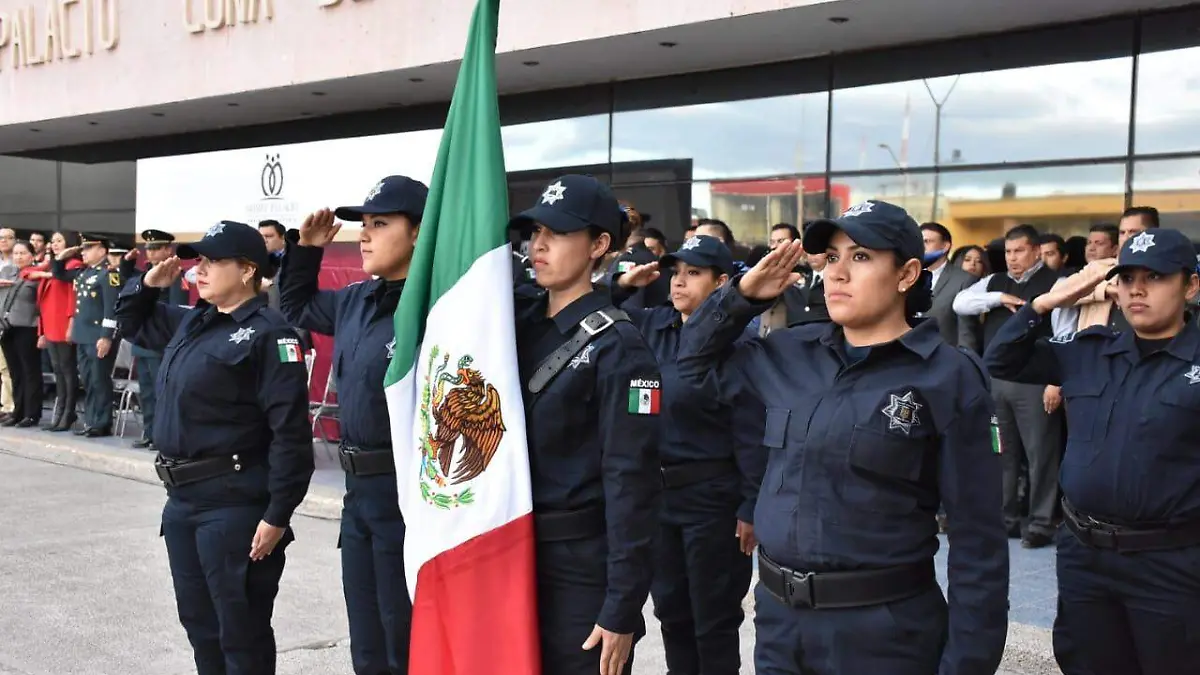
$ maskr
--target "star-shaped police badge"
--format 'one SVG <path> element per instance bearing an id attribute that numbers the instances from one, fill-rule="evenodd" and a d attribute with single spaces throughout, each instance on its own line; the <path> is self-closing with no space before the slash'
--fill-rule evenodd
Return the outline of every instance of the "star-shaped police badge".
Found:
<path id="1" fill-rule="evenodd" d="M 681 250 L 691 250 L 696 248 L 700 245 L 701 241 L 696 235 L 690 238 L 681 246 Z"/>
<path id="2" fill-rule="evenodd" d="M 215 236 L 222 233 L 225 227 L 224 223 L 219 222 L 210 227 L 206 232 L 205 237 L 210 237 Z"/>
<path id="3" fill-rule="evenodd" d="M 588 344 L 583 350 L 570 361 L 569 366 L 572 370 L 577 370 L 581 365 L 590 364 L 590 354 L 594 351 L 595 345 L 593 344 Z"/>
<path id="4" fill-rule="evenodd" d="M 1200 384 L 1200 366 L 1192 365 L 1189 371 L 1182 375 L 1188 380 L 1189 385 L 1193 385 Z"/>
<path id="5" fill-rule="evenodd" d="M 252 327 L 244 327 L 231 334 L 229 341 L 235 343 L 239 343 L 250 340 L 255 331 Z"/>
<path id="6" fill-rule="evenodd" d="M 394 358 L 396 339 L 394 338 L 385 345 L 386 353 L 386 359 L 390 360 Z"/>
<path id="7" fill-rule="evenodd" d="M 917 411 L 925 406 L 916 402 L 914 398 L 914 392 L 910 390 L 902 396 L 890 394 L 890 404 L 880 411 L 889 419 L 889 430 L 900 429 L 909 434 L 912 428 L 921 424 Z"/>
<path id="8" fill-rule="evenodd" d="M 542 195 L 541 204 L 552 205 L 561 200 L 564 199 L 566 187 L 562 185 L 560 181 L 557 182 L 547 187 Z"/>
<path id="9" fill-rule="evenodd" d="M 380 181 L 370 190 L 364 199 L 364 203 L 369 202 L 378 196 L 381 192 L 384 186 L 384 182 Z"/>
<path id="10" fill-rule="evenodd" d="M 1136 253 L 1145 252 L 1155 245 L 1153 233 L 1143 232 L 1137 235 L 1131 240 L 1130 247 L 1130 253 Z"/>
<path id="11" fill-rule="evenodd" d="M 866 213 L 870 213 L 873 209 L 874 203 L 870 201 L 866 201 L 853 206 L 846 210 L 842 215 L 842 217 L 855 217 Z"/>

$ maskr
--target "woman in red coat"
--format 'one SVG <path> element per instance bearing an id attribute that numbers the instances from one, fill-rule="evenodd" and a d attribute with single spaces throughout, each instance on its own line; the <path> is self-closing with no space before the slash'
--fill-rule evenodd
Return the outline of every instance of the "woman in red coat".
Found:
<path id="1" fill-rule="evenodd" d="M 40 281 L 37 298 L 39 312 L 38 335 L 38 347 L 49 351 L 55 379 L 56 397 L 54 410 L 50 422 L 42 426 L 44 430 L 58 432 L 69 431 L 76 420 L 75 404 L 79 388 L 79 381 L 75 345 L 69 341 L 70 323 L 75 311 L 75 294 L 72 283 L 55 279 L 49 271 L 49 262 L 36 266 L 36 271 L 27 272 L 28 277 Z M 50 244 L 51 255 L 55 256 L 63 250 L 80 244 L 78 234 L 65 232 L 54 232 Z M 84 263 L 77 257 L 67 261 L 67 270 L 82 268 Z"/>

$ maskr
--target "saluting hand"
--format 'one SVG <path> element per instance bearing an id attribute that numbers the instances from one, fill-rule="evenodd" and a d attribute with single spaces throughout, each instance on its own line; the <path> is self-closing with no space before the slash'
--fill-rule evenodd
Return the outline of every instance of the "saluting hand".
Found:
<path id="1" fill-rule="evenodd" d="M 136 261 L 140 254 L 139 248 L 134 247 L 123 256 L 126 261 Z"/>
<path id="2" fill-rule="evenodd" d="M 609 631 L 596 624 L 593 630 L 581 648 L 587 652 L 601 644 L 600 668 L 599 675 L 622 675 L 633 646 L 633 634 L 620 634 Z"/>
<path id="3" fill-rule="evenodd" d="M 74 246 L 62 250 L 56 257 L 56 260 L 61 261 L 65 261 L 73 257 L 79 253 L 82 247 Z"/>
<path id="4" fill-rule="evenodd" d="M 1071 306 L 1081 298 L 1091 293 L 1098 285 L 1106 280 L 1108 274 L 1116 265 L 1116 259 L 1105 259 L 1088 263 L 1081 271 L 1070 277 L 1063 283 L 1059 284 L 1049 292 L 1034 299 L 1032 305 L 1039 314 L 1044 314 L 1055 308 Z"/>
<path id="5" fill-rule="evenodd" d="M 647 286 L 658 278 L 661 274 L 658 270 L 659 263 L 657 261 L 649 263 L 635 266 L 620 275 L 617 280 L 619 286 L 626 288 L 641 288 Z"/>
<path id="6" fill-rule="evenodd" d="M 781 295 L 786 289 L 799 281 L 802 275 L 793 271 L 805 254 L 800 241 L 793 241 L 785 245 L 780 246 L 766 255 L 749 271 L 739 280 L 738 289 L 746 298 L 754 300 L 771 300 Z"/>
<path id="7" fill-rule="evenodd" d="M 299 233 L 299 242 L 301 246 L 312 247 L 324 247 L 331 243 L 341 228 L 341 224 L 336 222 L 332 211 L 326 208 L 318 211 L 307 216 L 301 225 Z"/>
<path id="8" fill-rule="evenodd" d="M 250 558 L 255 561 L 260 561 L 271 554 L 284 535 L 285 528 L 271 525 L 265 521 L 260 521 L 252 541 Z"/>
<path id="9" fill-rule="evenodd" d="M 143 282 L 147 287 L 163 288 L 167 288 L 180 276 L 181 268 L 181 264 L 178 256 L 172 256 L 166 260 L 153 266 L 143 277 Z"/>

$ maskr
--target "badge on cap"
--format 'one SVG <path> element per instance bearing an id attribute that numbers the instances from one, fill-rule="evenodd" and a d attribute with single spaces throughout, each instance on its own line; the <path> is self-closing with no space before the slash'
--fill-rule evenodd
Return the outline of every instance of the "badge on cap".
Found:
<path id="1" fill-rule="evenodd" d="M 701 242 L 698 236 L 693 236 L 686 241 L 681 247 L 681 250 L 691 250 L 699 247 Z"/>
<path id="2" fill-rule="evenodd" d="M 377 197 L 381 193 L 384 186 L 384 181 L 380 181 L 369 191 L 364 200 L 364 203 L 369 202 Z"/>
<path id="3" fill-rule="evenodd" d="M 1130 253 L 1137 253 L 1146 252 L 1155 245 L 1154 239 L 1154 235 L 1148 232 L 1142 232 L 1135 236 L 1131 242 L 1130 249 Z"/>
<path id="4" fill-rule="evenodd" d="M 848 217 L 853 217 L 872 212 L 875 203 L 868 201 L 853 206 L 846 210 L 842 215 L 843 218 Z"/>
<path id="5" fill-rule="evenodd" d="M 562 185 L 561 181 L 555 181 L 557 182 L 547 187 L 542 196 L 541 203 L 551 205 L 565 198 L 566 187 Z"/>
<path id="6" fill-rule="evenodd" d="M 205 237 L 212 237 L 217 235 L 223 233 L 225 227 L 224 223 L 217 223 L 209 228 L 206 232 Z"/>

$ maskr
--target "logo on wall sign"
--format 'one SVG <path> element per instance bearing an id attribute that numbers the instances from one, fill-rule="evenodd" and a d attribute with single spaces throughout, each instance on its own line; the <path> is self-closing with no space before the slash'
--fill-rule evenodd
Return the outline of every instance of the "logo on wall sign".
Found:
<path id="1" fill-rule="evenodd" d="M 284 183 L 284 173 L 279 154 L 272 155 L 268 154 L 260 177 L 262 193 L 265 199 L 280 199 L 282 194 Z"/>

